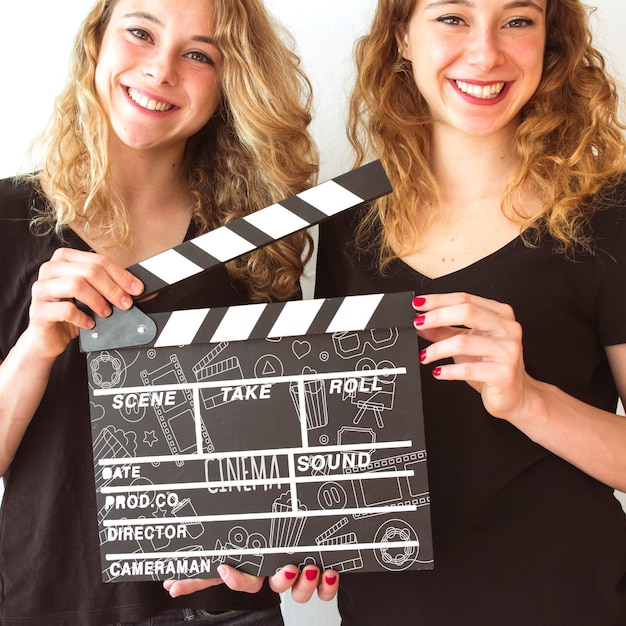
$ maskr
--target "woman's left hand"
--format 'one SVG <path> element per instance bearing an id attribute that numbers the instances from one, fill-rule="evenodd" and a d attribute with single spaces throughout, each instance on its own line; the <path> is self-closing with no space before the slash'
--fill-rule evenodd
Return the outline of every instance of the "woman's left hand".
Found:
<path id="1" fill-rule="evenodd" d="M 282 593 L 291 589 L 292 598 L 299 603 L 307 603 L 316 591 L 321 600 L 328 601 L 334 598 L 338 589 L 338 573 L 333 570 L 329 570 L 321 573 L 316 566 L 307 565 L 301 573 L 295 565 L 286 565 L 269 578 L 269 584 L 272 590 L 278 593 Z M 256 593 L 261 589 L 265 577 L 257 577 L 240 571 L 227 565 L 218 566 L 219 579 L 194 579 L 165 581 L 163 587 L 174 597 L 185 595 L 220 584 L 225 584 L 232 590 L 250 593 Z"/>
<path id="2" fill-rule="evenodd" d="M 420 355 L 420 362 L 425 365 L 451 358 L 454 363 L 439 365 L 433 369 L 433 375 L 440 380 L 464 380 L 480 393 L 486 410 L 495 417 L 506 419 L 514 413 L 523 412 L 527 391 L 534 384 L 524 368 L 522 344 L 522 329 L 509 305 L 465 293 L 423 295 L 414 299 L 413 304 L 418 313 L 414 323 L 420 337 L 433 342 Z"/>

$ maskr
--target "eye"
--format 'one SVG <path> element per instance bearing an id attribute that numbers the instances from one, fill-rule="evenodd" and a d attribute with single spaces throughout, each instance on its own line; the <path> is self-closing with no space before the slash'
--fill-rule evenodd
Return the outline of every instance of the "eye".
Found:
<path id="1" fill-rule="evenodd" d="M 191 51 L 186 56 L 192 60 L 211 65 L 215 65 L 215 63 L 211 57 L 204 53 L 199 51 Z"/>
<path id="2" fill-rule="evenodd" d="M 151 35 L 146 31 L 140 28 L 128 28 L 128 32 L 132 34 L 135 38 L 140 39 L 146 41 L 151 41 L 152 39 Z"/>
<path id="3" fill-rule="evenodd" d="M 463 19 L 457 16 L 453 15 L 445 15 L 437 18 L 438 22 L 453 26 L 458 26 L 465 22 Z"/>
<path id="4" fill-rule="evenodd" d="M 536 23 L 532 19 L 526 18 L 516 18 L 511 20 L 506 24 L 505 28 L 512 28 L 516 29 L 518 28 L 522 28 L 534 25 Z"/>

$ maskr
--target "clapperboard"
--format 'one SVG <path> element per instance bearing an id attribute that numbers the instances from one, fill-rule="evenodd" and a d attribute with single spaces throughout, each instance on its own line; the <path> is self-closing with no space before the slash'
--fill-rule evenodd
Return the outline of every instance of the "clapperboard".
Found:
<path id="1" fill-rule="evenodd" d="M 86 351 L 103 581 L 215 577 L 218 564 L 226 563 L 254 575 L 269 575 L 287 563 L 314 564 L 344 572 L 429 569 L 433 566 L 430 512 L 417 347 L 410 292 L 178 311 L 146 315 L 138 307 L 98 320 L 93 330 L 81 332 L 81 350 Z M 380 163 L 376 161 L 128 268 L 153 292 L 391 191 Z"/>

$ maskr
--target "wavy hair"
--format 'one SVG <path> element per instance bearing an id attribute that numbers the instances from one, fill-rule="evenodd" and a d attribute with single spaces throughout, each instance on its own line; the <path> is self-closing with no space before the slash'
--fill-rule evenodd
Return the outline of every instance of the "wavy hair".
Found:
<path id="1" fill-rule="evenodd" d="M 260 0 L 214 0 L 215 38 L 223 59 L 221 74 L 222 98 L 217 111 L 204 127 L 187 141 L 183 170 L 184 184 L 194 203 L 194 217 L 203 233 L 269 205 L 315 184 L 318 167 L 317 149 L 308 131 L 310 122 L 311 86 L 294 51 L 292 38 L 269 14 Z M 76 219 L 89 227 L 96 226 L 121 245 L 128 243 L 131 238 L 126 209 L 111 187 L 110 164 L 107 152 L 108 122 L 96 95 L 94 80 L 99 48 L 117 0 L 98 0 L 83 23 L 75 40 L 67 84 L 57 99 L 49 125 L 40 140 L 42 169 L 36 175 L 49 201 L 49 210 L 36 221 L 60 232 Z M 228 263 L 228 271 L 236 281 L 244 283 L 252 300 L 263 301 L 288 298 L 297 292 L 299 279 L 312 248 L 309 233 L 300 232 Z"/>
<path id="2" fill-rule="evenodd" d="M 606 70 L 604 58 L 592 44 L 587 9 L 580 0 L 548 0 L 546 18 L 547 36 L 542 79 L 534 95 L 521 111 L 521 122 L 516 132 L 513 149 L 517 164 L 502 199 L 502 211 L 509 216 L 521 215 L 517 206 L 523 188 L 528 185 L 537 191 L 542 202 L 542 210 L 524 224 L 523 236 L 529 246 L 547 232 L 558 242 L 562 251 L 571 251 L 577 246 L 590 247 L 585 228 L 591 207 L 588 199 L 616 181 L 626 171 L 626 143 L 623 124 L 618 120 L 618 88 Z M 413 78 L 411 63 L 401 56 L 396 38 L 397 30 L 407 23 L 416 4 L 416 0 L 379 0 L 370 31 L 355 46 L 357 79 L 351 96 L 348 135 L 356 153 L 356 163 L 360 165 L 369 154 L 375 154 L 383 163 L 395 190 L 372 205 L 358 228 L 357 240 L 368 247 L 378 247 L 381 268 L 397 257 L 389 242 L 398 242 L 401 250 L 420 238 L 421 224 L 427 223 L 428 213 L 423 207 L 440 202 L 439 190 L 429 165 L 431 145 L 431 118 L 428 107 Z M 416 205 L 421 219 L 415 219 Z M 380 221 L 384 226 L 384 233 L 379 232 Z"/>

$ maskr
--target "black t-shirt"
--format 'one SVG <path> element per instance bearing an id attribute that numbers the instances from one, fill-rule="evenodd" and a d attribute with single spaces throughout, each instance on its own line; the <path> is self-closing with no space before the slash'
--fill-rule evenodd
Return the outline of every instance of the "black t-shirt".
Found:
<path id="1" fill-rule="evenodd" d="M 101 574 L 91 440 L 86 359 L 79 351 L 78 341 L 73 341 L 55 363 L 45 395 L 5 476 L 5 491 L 0 511 L 0 625 L 5 626 L 92 626 L 145 619 L 162 610 L 174 608 L 201 608 L 209 610 L 251 610 L 279 605 L 280 598 L 265 585 L 259 594 L 234 593 L 224 585 L 172 600 L 159 582 L 102 583 Z M 39 267 L 61 246 L 87 250 L 88 246 L 71 232 L 65 232 L 63 242 L 57 235 L 34 236 L 29 229 L 34 207 L 43 205 L 45 199 L 30 185 L 7 179 L 0 182 L 0 358 L 4 358 L 27 326 L 31 287 L 37 278 Z M 232 283 L 225 269 L 221 266 L 172 287 L 141 307 L 146 312 L 241 304 L 247 301 L 245 291 Z"/>
<path id="2" fill-rule="evenodd" d="M 612 490 L 536 444 L 506 421 L 495 419 L 485 411 L 479 395 L 464 382 L 435 380 L 431 365 L 421 369 L 434 543 L 435 570 L 418 572 L 343 574 L 338 602 L 344 626 L 378 626 L 384 624 L 417 624 L 424 626 L 622 626 L 626 625 L 626 517 Z M 411 290 L 418 294 L 464 291 L 511 304 L 522 327 L 525 364 L 531 376 L 555 385 L 586 402 L 610 411 L 616 410 L 617 394 L 603 347 L 626 342 L 626 185 L 621 185 L 589 222 L 595 242 L 595 255 L 577 253 L 573 260 L 555 252 L 554 242 L 548 238 L 538 247 L 526 247 L 519 238 L 470 266 L 433 280 L 422 275 L 400 261 L 394 261 L 383 276 L 377 271 L 374 255 L 356 251 L 353 242 L 354 227 L 361 214 L 343 215 L 320 225 L 316 297 Z"/>

